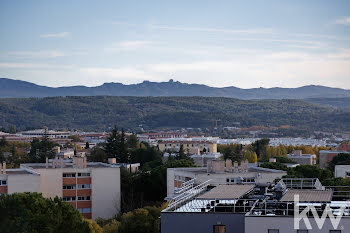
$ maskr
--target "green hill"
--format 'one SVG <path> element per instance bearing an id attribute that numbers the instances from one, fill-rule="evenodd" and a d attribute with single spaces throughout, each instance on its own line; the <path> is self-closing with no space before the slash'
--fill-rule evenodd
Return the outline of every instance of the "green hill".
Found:
<path id="1" fill-rule="evenodd" d="M 24 129 L 28 127 L 36 128 L 46 126 L 53 128 L 71 128 L 89 130 L 104 130 L 116 124 L 127 129 L 136 129 L 141 123 L 144 129 L 194 127 L 213 127 L 216 120 L 221 120 L 221 126 L 231 126 L 236 122 L 240 122 L 240 127 L 247 127 L 255 125 L 272 126 L 290 125 L 294 128 L 306 130 L 350 131 L 350 110 L 326 107 L 298 100 L 241 100 L 229 98 L 213 97 L 125 97 L 95 96 L 93 97 L 60 97 L 9 99 L 0 99 L 0 125 L 5 127 L 11 124 L 16 125 L 18 129 Z"/>

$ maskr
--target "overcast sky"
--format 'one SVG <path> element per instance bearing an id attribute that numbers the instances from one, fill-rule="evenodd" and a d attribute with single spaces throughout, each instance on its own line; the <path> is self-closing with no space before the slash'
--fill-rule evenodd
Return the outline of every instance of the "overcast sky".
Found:
<path id="1" fill-rule="evenodd" d="M 234 86 L 243 88 L 264 87 L 295 87 L 312 84 L 350 89 L 350 0 L 310 1 L 267 1 L 212 1 L 197 0 L 148 1 L 89 1 L 85 0 L 77 1 L 29 1 L 5 0 L 0 2 L 0 77 L 23 80 L 49 86 L 85 85 L 90 86 L 100 85 L 105 82 L 138 83 L 144 80 L 155 81 L 166 81 L 170 79 L 190 83 L 199 83 L 217 87 Z"/>

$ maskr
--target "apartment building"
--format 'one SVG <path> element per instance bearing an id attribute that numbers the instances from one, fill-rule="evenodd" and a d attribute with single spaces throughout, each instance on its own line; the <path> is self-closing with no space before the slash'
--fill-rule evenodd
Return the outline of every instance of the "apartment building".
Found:
<path id="1" fill-rule="evenodd" d="M 304 154 L 303 155 L 302 150 L 295 150 L 290 154 L 288 154 L 288 159 L 289 159 L 301 165 L 316 165 L 316 155 L 314 154 Z"/>
<path id="2" fill-rule="evenodd" d="M 308 178 L 304 179 L 283 179 L 278 182 L 269 185 L 257 184 L 226 184 L 212 185 L 209 180 L 198 185 L 184 186 L 180 193 L 168 202 L 168 207 L 161 212 L 161 233 L 204 233 L 227 233 L 231 232 L 240 233 L 346 233 L 350 232 L 350 205 L 348 199 L 350 192 L 350 187 L 341 187 L 345 192 L 342 196 L 332 188 L 323 186 L 318 179 Z M 334 229 L 330 218 L 326 218 L 325 222 L 320 230 L 317 225 L 318 219 L 310 212 L 307 216 L 313 229 L 307 229 L 303 221 L 300 221 L 300 229 L 294 229 L 294 206 L 300 213 L 309 206 L 313 206 L 320 216 L 326 208 L 335 216 L 339 216 L 341 213 L 340 208 L 344 206 L 345 210 L 338 226 Z M 294 201 L 294 195 L 299 195 L 300 202 L 297 205 Z"/>
<path id="3" fill-rule="evenodd" d="M 265 184 L 272 183 L 276 179 L 288 174 L 284 171 L 259 167 L 254 164 L 249 164 L 248 161 L 241 161 L 240 165 L 236 162 L 233 163 L 229 160 L 224 161 L 220 159 L 207 160 L 207 167 L 167 168 L 167 194 L 168 198 L 172 197 L 187 184 L 192 182 L 194 185 L 202 183 L 210 180 L 210 185 L 229 184 L 254 184 L 258 183 Z"/>
<path id="4" fill-rule="evenodd" d="M 16 192 L 40 192 L 44 197 L 48 198 L 61 197 L 65 201 L 74 207 L 86 218 L 91 219 L 95 219 L 99 217 L 106 218 L 110 218 L 120 210 L 120 198 L 121 194 L 120 187 L 120 165 L 116 164 L 108 164 L 97 162 L 87 162 L 85 157 L 75 157 L 71 160 L 58 159 L 57 156 L 55 159 L 46 161 L 46 163 L 41 163 L 21 164 L 19 169 L 6 169 L 6 163 L 2 167 L 0 177 L 0 193 L 6 193 L 10 194 Z"/>
<path id="5" fill-rule="evenodd" d="M 322 168 L 327 168 L 329 163 L 334 157 L 341 153 L 348 154 L 349 154 L 350 157 L 350 144 L 341 144 L 343 145 L 339 145 L 336 150 L 322 150 L 318 153 L 320 153 L 319 158 L 319 167 Z"/>
<path id="6" fill-rule="evenodd" d="M 167 141 L 162 141 L 158 142 L 159 149 L 162 151 L 170 150 L 171 151 L 179 151 L 181 145 L 182 145 L 185 152 L 189 152 L 190 154 L 209 153 L 214 152 L 212 153 L 217 153 L 217 144 L 213 142 L 207 141 L 179 141 L 175 140 L 169 141 L 171 140 Z"/>
<path id="7" fill-rule="evenodd" d="M 18 192 L 40 192 L 40 174 L 34 171 L 26 169 L 7 169 L 6 167 L 6 163 L 2 163 L 4 164 L 0 164 L 0 194 L 10 194 Z"/>
<path id="8" fill-rule="evenodd" d="M 335 168 L 335 177 L 339 177 L 347 179 L 350 179 L 350 165 L 336 165 Z"/>

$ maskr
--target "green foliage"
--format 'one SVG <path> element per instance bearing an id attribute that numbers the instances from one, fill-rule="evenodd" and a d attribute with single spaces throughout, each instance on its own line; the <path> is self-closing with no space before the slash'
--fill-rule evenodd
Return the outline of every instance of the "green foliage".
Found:
<path id="1" fill-rule="evenodd" d="M 42 140 L 41 140 L 35 138 L 31 143 L 31 148 L 29 153 L 30 161 L 33 162 L 45 162 L 46 157 L 50 158 L 54 158 L 55 157 L 55 153 L 53 149 L 55 146 L 59 146 L 57 144 L 51 141 L 46 137 L 43 137 Z"/>
<path id="2" fill-rule="evenodd" d="M 71 135 L 67 138 L 72 139 L 72 142 L 83 142 L 83 140 L 77 135 Z"/>
<path id="3" fill-rule="evenodd" d="M 86 142 L 85 147 L 85 149 L 89 149 L 90 147 L 89 142 Z"/>
<path id="4" fill-rule="evenodd" d="M 251 144 L 251 146 L 252 150 L 256 153 L 259 159 L 263 159 L 263 160 L 267 158 L 266 151 L 267 148 L 269 144 L 270 139 L 265 138 L 256 141 Z"/>
<path id="5" fill-rule="evenodd" d="M 0 122 L 7 127 L 11 124 L 19 126 L 22 130 L 28 127 L 40 128 L 44 125 L 60 128 L 91 130 L 104 130 L 118 122 L 118 126 L 130 129 L 137 129 L 141 123 L 144 129 L 189 127 L 198 128 L 214 127 L 216 119 L 220 119 L 222 125 L 232 125 L 236 122 L 240 122 L 241 127 L 249 127 L 255 125 L 278 127 L 282 125 L 292 126 L 280 133 L 286 133 L 297 130 L 297 134 L 306 134 L 315 130 L 324 131 L 350 131 L 350 109 L 338 109 L 316 105 L 299 100 L 242 100 L 230 98 L 196 97 L 125 97 L 97 96 L 91 97 L 85 96 L 83 97 L 58 97 L 17 99 L 19 98 L 0 99 Z"/>
<path id="6" fill-rule="evenodd" d="M 288 171 L 288 169 L 286 165 L 279 163 L 265 162 L 261 164 L 260 163 L 260 167 L 266 168 L 279 170 Z"/>
<path id="7" fill-rule="evenodd" d="M 81 215 L 74 207 L 58 198 L 50 199 L 43 198 L 41 194 L 35 193 L 15 193 L 8 195 L 0 195 L 0 218 L 1 232 L 5 233 L 20 232 L 37 232 L 58 233 L 67 232 L 86 233 L 91 232 L 89 225 L 86 221 L 84 221 Z"/>
<path id="8" fill-rule="evenodd" d="M 286 157 L 276 157 L 276 162 L 281 163 L 289 163 L 296 164 L 296 162 L 292 161 L 294 160 L 289 159 Z"/>
<path id="9" fill-rule="evenodd" d="M 244 154 L 244 158 L 242 159 L 247 160 L 248 160 L 249 163 L 256 163 L 257 161 L 257 154 L 254 152 L 250 151 L 246 151 Z"/>
<path id="10" fill-rule="evenodd" d="M 89 155 L 88 156 L 88 161 L 97 162 L 108 162 L 108 156 L 104 150 L 104 149 L 101 148 L 97 146 L 95 146 L 91 151 Z"/>
<path id="11" fill-rule="evenodd" d="M 293 168 L 290 168 L 288 171 L 288 175 L 289 177 L 306 178 L 318 178 L 321 182 L 322 184 L 324 180 L 331 179 L 333 178 L 333 173 L 330 171 L 326 169 L 322 169 L 316 166 L 310 165 L 300 165 Z"/>
<path id="12" fill-rule="evenodd" d="M 229 159 L 230 159 L 233 161 L 240 161 L 243 159 L 242 150 L 242 145 L 240 144 L 231 144 L 227 145 L 218 145 L 218 152 L 220 152 L 223 154 L 224 160 Z"/>
<path id="13" fill-rule="evenodd" d="M 118 163 L 128 163 L 130 158 L 129 157 L 128 146 L 126 142 L 125 133 L 123 129 L 121 133 L 118 132 L 117 126 L 114 126 L 114 127 L 109 136 L 105 145 L 105 151 L 109 158 L 116 158 Z"/>
<path id="14" fill-rule="evenodd" d="M 121 223 L 118 221 L 114 219 L 109 223 L 107 224 L 103 227 L 103 233 L 118 233 Z"/>
<path id="15" fill-rule="evenodd" d="M 118 233 L 158 233 L 159 231 L 159 221 L 158 219 L 160 215 L 160 208 L 146 206 L 146 207 L 133 210 L 133 211 L 126 213 L 123 214 L 121 218 L 121 222 Z"/>
<path id="16" fill-rule="evenodd" d="M 329 164 L 329 169 L 334 172 L 335 168 L 335 165 L 350 165 L 350 156 L 349 154 L 341 153 L 336 156 L 334 157 L 333 158 Z"/>

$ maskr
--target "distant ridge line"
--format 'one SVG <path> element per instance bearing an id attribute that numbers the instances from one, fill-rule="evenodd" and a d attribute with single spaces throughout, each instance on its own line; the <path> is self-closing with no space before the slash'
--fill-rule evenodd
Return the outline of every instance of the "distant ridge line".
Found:
<path id="1" fill-rule="evenodd" d="M 241 99 L 295 99 L 318 98 L 339 98 L 350 97 L 350 90 L 316 85 L 311 85 L 294 88 L 283 88 L 279 87 L 267 88 L 257 88 L 243 89 L 232 86 L 226 87 L 212 87 L 202 84 L 191 84 L 170 80 L 167 82 L 157 82 L 145 81 L 137 84 L 105 83 L 99 86 L 92 87 L 80 86 L 73 86 L 51 87 L 38 85 L 30 82 L 5 78 L 0 78 L 0 98 L 18 98 L 41 97 L 72 96 L 98 96 L 102 95 L 107 96 L 189 96 L 216 97 L 227 97 Z"/>

